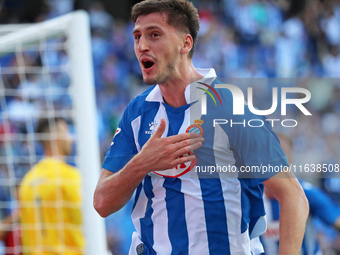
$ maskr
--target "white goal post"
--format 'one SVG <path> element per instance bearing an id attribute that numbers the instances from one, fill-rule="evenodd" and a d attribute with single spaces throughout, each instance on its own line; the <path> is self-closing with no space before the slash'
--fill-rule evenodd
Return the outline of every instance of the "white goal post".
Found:
<path id="1" fill-rule="evenodd" d="M 68 53 L 68 60 L 67 69 L 69 69 L 70 85 L 68 89 L 72 102 L 74 110 L 71 115 L 74 123 L 76 138 L 76 146 L 77 154 L 75 159 L 76 167 L 82 172 L 83 194 L 83 209 L 84 231 L 86 239 L 86 254 L 90 255 L 101 254 L 108 254 L 107 249 L 105 228 L 104 221 L 96 212 L 93 207 L 93 194 L 100 172 L 100 161 L 95 98 L 94 79 L 93 74 L 90 31 L 89 20 L 87 13 L 83 11 L 76 11 L 65 15 L 45 22 L 15 27 L 11 26 L 14 30 L 5 34 L 0 36 L 0 56 L 28 47 L 46 47 L 40 43 L 47 38 L 53 38 L 58 37 L 61 33 L 66 38 L 65 43 L 65 49 Z M 0 97 L 4 97 L 5 92 L 0 90 Z M 7 90 L 15 95 L 16 90 Z M 20 66 L 17 67 L 20 73 Z M 0 67 L 0 72 L 3 68 L 4 67 Z"/>

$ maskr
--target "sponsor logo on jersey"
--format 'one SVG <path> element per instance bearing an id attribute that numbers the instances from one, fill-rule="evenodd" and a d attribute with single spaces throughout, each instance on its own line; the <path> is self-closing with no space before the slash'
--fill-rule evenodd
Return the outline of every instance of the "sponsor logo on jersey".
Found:
<path id="1" fill-rule="evenodd" d="M 152 121 L 154 122 L 149 123 L 149 130 L 144 132 L 146 133 L 145 134 L 153 135 L 156 131 L 159 124 L 159 123 L 156 122 L 156 121 Z"/>
<path id="2" fill-rule="evenodd" d="M 116 130 L 115 134 L 114 134 L 113 138 L 118 134 L 121 132 L 121 128 L 118 127 Z M 112 140 L 111 147 L 114 143 Z"/>
<path id="3" fill-rule="evenodd" d="M 114 133 L 114 137 L 121 132 L 121 128 L 118 127 L 116 130 L 115 135 Z"/>
<path id="4" fill-rule="evenodd" d="M 171 169 L 164 170 L 160 171 L 154 171 L 152 172 L 160 176 L 167 177 L 176 178 L 181 176 L 188 172 L 195 167 L 195 166 L 197 162 L 197 158 L 195 158 L 195 160 L 183 163 L 176 166 Z M 189 156 L 194 154 L 191 152 L 189 152 L 189 153 L 182 156 L 180 156 L 180 158 L 186 156 L 184 157 Z"/>
<path id="5" fill-rule="evenodd" d="M 190 125 L 186 130 L 186 133 L 198 133 L 202 138 L 203 134 L 203 129 L 201 125 L 205 122 L 204 121 L 200 119 L 194 121 L 194 124 Z"/>

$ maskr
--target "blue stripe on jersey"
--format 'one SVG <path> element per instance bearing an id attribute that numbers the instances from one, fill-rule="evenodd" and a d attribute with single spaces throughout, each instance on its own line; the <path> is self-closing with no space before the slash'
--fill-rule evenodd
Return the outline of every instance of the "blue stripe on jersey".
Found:
<path id="1" fill-rule="evenodd" d="M 241 189 L 242 210 L 241 227 L 241 231 L 242 233 L 249 229 L 249 234 L 252 235 L 252 231 L 257 222 L 259 218 L 265 215 L 265 211 L 262 197 L 263 195 L 263 189 L 264 187 L 258 179 L 254 178 L 239 178 L 240 183 L 242 188 Z M 244 165 L 237 153 L 234 153 L 235 163 L 239 170 L 240 166 Z"/>
<path id="2" fill-rule="evenodd" d="M 209 247 L 209 254 L 212 255 L 230 254 L 229 240 L 228 236 L 227 221 L 223 195 L 222 190 L 221 183 L 220 179 L 214 178 L 200 178 L 200 182 L 202 193 L 202 198 L 204 203 L 204 207 Z"/>
<path id="3" fill-rule="evenodd" d="M 183 255 L 188 254 L 188 250 L 189 242 L 186 221 L 184 212 L 185 210 L 184 194 L 181 191 L 181 180 L 178 178 L 168 178 L 164 177 L 165 179 L 163 186 L 166 190 L 166 196 L 165 198 L 168 215 L 168 222 L 169 238 L 171 243 L 172 249 L 172 255 L 179 254 Z"/>
<path id="4" fill-rule="evenodd" d="M 201 188 L 205 217 L 208 241 L 209 253 L 211 255 L 230 254 L 229 238 L 228 234 L 226 210 L 221 181 L 219 177 L 219 173 L 217 172 L 210 174 L 208 178 L 204 178 L 205 174 L 203 173 L 198 173 Z M 213 150 L 205 150 L 201 148 L 195 151 L 197 158 L 197 166 L 209 166 L 216 165 Z M 205 135 L 204 148 L 214 148 L 214 129 L 205 128 L 209 135 Z M 207 118 L 202 116 L 205 124 L 209 122 Z"/>
<path id="5" fill-rule="evenodd" d="M 145 214 L 144 218 L 140 218 L 141 232 L 141 240 L 143 241 L 144 245 L 146 245 L 151 255 L 152 254 L 156 254 L 152 247 L 154 243 L 153 236 L 153 222 L 151 218 L 153 212 L 152 203 L 152 199 L 154 196 L 152 189 L 153 189 L 152 183 L 151 181 L 151 177 L 147 175 L 144 180 L 144 191 L 148 200 Z"/>
<path id="6" fill-rule="evenodd" d="M 171 243 L 173 255 L 178 254 L 184 255 L 188 253 L 189 240 L 185 216 L 185 206 L 184 195 L 181 191 L 181 179 L 177 178 L 170 178 L 164 177 L 164 181 L 163 186 L 166 190 L 166 194 L 165 198 L 166 206 L 168 214 L 168 226 L 169 238 Z M 181 107 L 174 108 L 166 104 L 164 104 L 167 114 L 169 121 L 168 137 L 174 135 L 178 134 L 180 128 L 184 120 L 185 115 L 185 111 L 190 105 L 185 105 Z"/>
<path id="7" fill-rule="evenodd" d="M 167 137 L 168 136 L 169 136 L 178 134 L 179 130 L 183 123 L 185 115 L 185 110 L 189 108 L 190 106 L 189 104 L 176 108 L 174 108 L 164 103 L 163 104 L 165 108 L 169 121 L 169 128 Z"/>

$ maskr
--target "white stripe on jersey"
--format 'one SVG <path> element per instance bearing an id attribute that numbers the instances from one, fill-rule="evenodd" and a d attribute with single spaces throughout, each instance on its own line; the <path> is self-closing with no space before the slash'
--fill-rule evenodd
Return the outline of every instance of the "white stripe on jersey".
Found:
<path id="1" fill-rule="evenodd" d="M 241 235 L 241 240 L 242 244 L 243 252 L 242 254 L 249 255 L 255 255 L 252 253 L 252 249 L 249 237 L 249 229 L 248 229 L 243 233 Z M 234 254 L 235 254 L 235 253 L 233 253 L 231 250 L 231 254 Z M 236 253 L 237 254 L 239 254 L 240 253 Z"/>
<path id="2" fill-rule="evenodd" d="M 226 173 L 220 174 L 221 178 L 221 182 L 225 203 L 228 233 L 229 237 L 234 237 L 228 240 L 232 240 L 229 245 L 231 254 L 249 254 L 250 249 L 249 236 L 245 238 L 241 232 L 241 219 L 240 215 L 242 215 L 241 194 L 241 186 L 239 180 L 232 175 L 237 175 L 237 172 L 230 175 L 222 175 Z M 216 125 L 215 129 L 214 140 L 214 150 L 215 161 L 216 165 L 222 166 L 235 165 L 235 159 L 231 150 L 230 149 L 229 140 L 227 135 L 220 126 L 221 125 Z"/>
<path id="3" fill-rule="evenodd" d="M 185 207 L 186 208 L 185 215 L 187 226 L 188 235 L 189 241 L 189 254 L 209 254 L 207 231 L 205 222 L 206 222 L 204 209 L 204 205 L 202 197 L 201 192 L 200 182 L 197 176 L 193 170 L 181 177 L 182 182 L 181 191 L 184 195 Z M 194 118 L 190 116 L 191 108 L 188 108 L 185 112 L 184 120 L 180 129 L 179 128 L 179 133 L 185 133 L 187 128 L 194 121 L 190 121 Z M 185 175 L 188 178 L 184 178 Z M 197 224 L 198 221 L 201 224 Z"/>
<path id="4" fill-rule="evenodd" d="M 172 249 L 170 241 L 168 234 L 168 219 L 167 215 L 166 202 L 164 198 L 166 197 L 166 191 L 164 187 L 163 189 L 164 178 L 160 178 L 154 174 L 150 174 L 153 188 L 153 192 L 154 196 L 152 199 L 152 203 L 153 213 L 151 217 L 154 226 L 153 233 L 154 243 L 153 248 L 157 254 L 171 254 Z M 157 192 L 154 191 L 157 190 Z"/>
<path id="5" fill-rule="evenodd" d="M 166 137 L 167 137 L 169 126 L 169 122 L 168 117 L 166 113 L 166 110 L 163 104 L 161 102 L 159 108 L 159 109 L 157 113 L 154 118 L 154 122 L 157 122 L 159 125 L 161 122 L 162 117 L 164 120 L 165 118 L 166 126 L 165 130 L 162 136 L 163 138 Z"/>
<path id="6" fill-rule="evenodd" d="M 208 239 L 206 226 L 205 222 L 206 222 L 204 209 L 204 205 L 201 192 L 200 182 L 196 175 L 195 177 L 193 169 L 192 171 L 184 175 L 182 179 L 182 185 L 181 190 L 184 195 L 185 205 L 186 210 L 185 215 L 187 226 L 188 235 L 189 241 L 189 254 L 209 254 Z M 189 127 L 193 119 L 190 115 L 190 108 L 185 111 L 185 115 L 183 123 L 178 133 L 185 133 L 187 127 Z M 201 224 L 197 224 L 198 221 Z"/>
<path id="7" fill-rule="evenodd" d="M 250 243 L 251 241 L 252 254 L 257 255 L 264 253 L 264 250 L 262 244 L 260 240 L 260 237 L 258 237 L 251 239 Z"/>
<path id="8" fill-rule="evenodd" d="M 139 196 L 131 215 L 132 220 L 137 232 L 137 233 L 141 233 L 140 218 L 143 218 L 145 215 L 147 204 L 148 200 L 144 192 L 144 190 L 143 185 L 142 187 Z M 144 185 L 144 179 L 141 184 Z"/>
<path id="9" fill-rule="evenodd" d="M 193 173 L 188 173 L 183 176 L 188 176 L 188 178 L 182 178 L 182 185 L 181 190 L 184 194 L 185 204 L 186 211 L 185 212 L 189 242 L 189 254 L 209 254 L 208 240 L 204 207 L 203 198 L 202 200 L 200 182 L 198 178 L 195 178 Z"/>
<path id="10" fill-rule="evenodd" d="M 135 144 L 138 151 L 139 153 L 140 149 L 140 146 L 138 141 L 138 137 L 140 128 L 141 116 L 138 117 L 131 122 L 131 124 L 133 132 Z"/>

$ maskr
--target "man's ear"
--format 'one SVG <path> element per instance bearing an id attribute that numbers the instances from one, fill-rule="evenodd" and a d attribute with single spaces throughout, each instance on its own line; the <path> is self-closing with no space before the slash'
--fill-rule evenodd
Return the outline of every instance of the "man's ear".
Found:
<path id="1" fill-rule="evenodd" d="M 180 52 L 183 54 L 188 54 L 192 48 L 193 46 L 193 39 L 191 35 L 189 34 L 185 34 L 183 40 L 183 45 Z"/>

